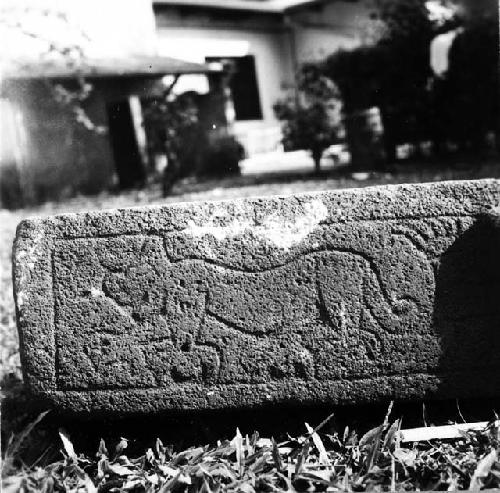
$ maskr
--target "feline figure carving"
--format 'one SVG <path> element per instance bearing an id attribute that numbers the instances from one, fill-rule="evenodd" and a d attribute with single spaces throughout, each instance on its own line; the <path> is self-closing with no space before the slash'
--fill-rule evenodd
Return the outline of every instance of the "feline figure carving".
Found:
<path id="1" fill-rule="evenodd" d="M 301 256 L 285 265 L 260 271 L 250 272 L 214 265 L 202 260 L 187 260 L 173 264 L 170 270 L 170 282 L 164 302 L 164 314 L 166 325 L 171 328 L 175 346 L 183 349 L 183 357 L 173 368 L 174 375 L 181 380 L 204 380 L 209 382 L 258 381 L 284 377 L 311 378 L 340 378 L 346 363 L 342 358 L 349 345 L 349 354 L 357 353 L 360 359 L 375 358 L 380 349 L 380 333 L 394 334 L 402 329 L 417 309 L 416 301 L 407 297 L 393 299 L 384 287 L 372 262 L 367 258 L 354 252 L 324 251 Z M 199 360 L 198 368 L 192 366 L 193 358 Z"/>
<path id="2" fill-rule="evenodd" d="M 325 249 L 296 256 L 281 265 L 264 268 L 236 268 L 205 259 L 168 260 L 160 241 L 153 239 L 138 239 L 135 253 L 124 249 L 124 262 L 120 263 L 115 247 L 112 264 L 105 261 L 106 243 L 100 246 L 87 269 L 92 269 L 95 286 L 75 286 L 81 300 L 69 310 L 60 310 L 60 317 L 78 317 L 96 340 L 89 343 L 88 364 L 81 360 L 82 371 L 95 381 L 101 375 L 105 382 L 105 366 L 119 364 L 124 386 L 133 382 L 138 386 L 162 386 L 174 382 L 218 384 L 233 383 L 260 383 L 291 378 L 328 380 L 367 374 L 386 353 L 394 350 L 395 341 L 431 317 L 429 303 L 416 297 L 408 286 L 424 281 L 432 288 L 432 269 L 423 259 L 416 272 L 409 273 L 414 279 L 403 281 L 406 273 L 391 277 L 385 268 L 383 278 L 376 262 L 368 255 L 348 249 Z M 74 350 L 66 342 L 60 354 L 61 361 Z M 394 249 L 393 255 L 404 256 L 403 249 Z M 388 261 L 395 263 L 387 252 Z M 404 248 L 415 248 L 408 243 Z"/>

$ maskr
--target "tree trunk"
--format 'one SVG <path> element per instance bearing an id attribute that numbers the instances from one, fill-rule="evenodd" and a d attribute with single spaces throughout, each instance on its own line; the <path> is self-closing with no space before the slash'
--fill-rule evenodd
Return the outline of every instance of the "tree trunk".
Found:
<path id="1" fill-rule="evenodd" d="M 167 165 L 163 172 L 162 181 L 162 196 L 167 197 L 170 193 L 175 183 L 180 177 L 180 165 L 178 162 L 177 157 L 167 153 Z"/>
<path id="2" fill-rule="evenodd" d="M 385 166 L 384 133 L 382 122 L 378 108 L 372 108 L 365 110 L 361 110 L 354 112 L 347 116 L 346 121 L 347 138 L 351 155 L 351 160 L 352 168 L 357 171 L 376 170 L 381 169 Z"/>
<path id="3" fill-rule="evenodd" d="M 312 150 L 312 156 L 314 163 L 315 170 L 315 174 L 318 175 L 321 173 L 321 159 L 323 152 L 324 151 L 319 149 L 316 149 Z"/>

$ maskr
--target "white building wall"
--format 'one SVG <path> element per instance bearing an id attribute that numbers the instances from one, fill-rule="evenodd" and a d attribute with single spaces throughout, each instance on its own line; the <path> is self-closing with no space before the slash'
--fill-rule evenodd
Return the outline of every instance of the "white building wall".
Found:
<path id="1" fill-rule="evenodd" d="M 288 33 L 261 32 L 244 29 L 220 29 L 185 27 L 163 27 L 158 29 L 158 54 L 198 62 L 204 62 L 206 57 L 224 57 L 253 55 L 255 59 L 257 80 L 263 117 L 263 120 L 235 121 L 234 132 L 250 155 L 276 149 L 280 142 L 280 125 L 274 115 L 272 107 L 275 102 L 286 94 L 287 89 L 293 85 L 293 70 Z"/>
<path id="2" fill-rule="evenodd" d="M 365 42 L 370 42 L 370 37 L 376 30 L 376 22 L 370 19 L 371 8 L 367 0 L 361 0 L 356 2 L 340 0 L 335 2 L 321 4 L 290 14 L 289 21 L 294 26 L 295 36 L 296 56 L 299 63 L 316 60 L 321 60 L 330 54 L 340 49 L 352 49 Z"/>
<path id="3" fill-rule="evenodd" d="M 339 32 L 332 32 L 324 29 L 314 28 L 303 28 L 299 27 L 296 31 L 297 59 L 299 63 L 322 60 L 330 54 L 340 49 L 350 49 L 354 48 L 360 44 L 359 39 Z"/>
<path id="4" fill-rule="evenodd" d="M 175 13 L 162 13 L 164 20 L 157 23 L 158 54 L 196 62 L 204 62 L 206 57 L 225 57 L 251 55 L 255 58 L 257 79 L 263 115 L 263 120 L 245 121 L 236 121 L 233 130 L 250 155 L 273 150 L 279 147 L 281 138 L 280 125 L 275 118 L 272 107 L 275 102 L 286 95 L 294 85 L 294 72 L 300 63 L 322 59 L 339 49 L 351 49 L 365 42 L 374 22 L 370 20 L 369 0 L 350 1 L 346 0 L 338 0 L 330 2 L 320 3 L 283 15 L 281 27 L 279 23 L 272 28 L 260 26 L 253 21 L 252 27 L 235 22 L 232 26 L 229 19 L 226 25 L 210 26 L 211 18 L 205 13 L 194 14 L 187 20 Z M 182 77 L 178 85 L 183 88 Z"/>

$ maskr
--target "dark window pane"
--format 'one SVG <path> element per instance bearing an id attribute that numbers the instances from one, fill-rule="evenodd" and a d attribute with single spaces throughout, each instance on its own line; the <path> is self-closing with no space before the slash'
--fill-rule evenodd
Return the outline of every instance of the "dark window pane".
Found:
<path id="1" fill-rule="evenodd" d="M 222 62 L 230 73 L 229 85 L 232 95 L 236 118 L 236 120 L 255 120 L 262 119 L 262 112 L 256 75 L 255 60 L 253 56 L 249 55 L 241 57 L 213 58 L 206 58 L 207 62 L 218 61 Z"/>

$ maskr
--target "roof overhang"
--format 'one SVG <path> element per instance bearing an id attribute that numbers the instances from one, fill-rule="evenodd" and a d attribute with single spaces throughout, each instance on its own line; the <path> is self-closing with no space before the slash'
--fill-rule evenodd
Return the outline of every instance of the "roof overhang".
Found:
<path id="1" fill-rule="evenodd" d="M 197 74 L 204 74 L 217 71 L 208 65 L 189 62 L 168 57 L 154 56 L 156 57 L 130 57 L 118 59 L 106 59 L 86 60 L 77 66 L 63 62 L 38 62 L 33 61 L 22 63 L 3 64 L 0 74 L 2 79 L 73 79 L 79 77 L 92 79 L 115 78 L 119 77 L 140 78 L 153 78 L 168 75 Z"/>
<path id="2" fill-rule="evenodd" d="M 158 5 L 183 6 L 194 7 L 213 8 L 225 10 L 234 10 L 249 11 L 265 13 L 284 13 L 291 9 L 302 7 L 318 3 L 319 0 L 153 0 L 153 4 Z"/>

